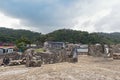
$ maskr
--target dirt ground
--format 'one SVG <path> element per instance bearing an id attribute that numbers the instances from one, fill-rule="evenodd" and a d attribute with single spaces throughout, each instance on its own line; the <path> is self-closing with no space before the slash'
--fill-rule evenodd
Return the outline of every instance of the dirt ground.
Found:
<path id="1" fill-rule="evenodd" d="M 100 58 L 88 56 L 79 56 L 79 62 L 77 63 L 66 63 L 68 62 L 62 63 L 52 64 L 42 65 L 42 67 L 28 68 L 27 69 L 24 65 L 18 66 L 12 66 L 4 67 L 0 67 L 0 80 L 120 80 L 120 60 L 115 60 L 108 58 L 110 59 L 104 58 Z"/>

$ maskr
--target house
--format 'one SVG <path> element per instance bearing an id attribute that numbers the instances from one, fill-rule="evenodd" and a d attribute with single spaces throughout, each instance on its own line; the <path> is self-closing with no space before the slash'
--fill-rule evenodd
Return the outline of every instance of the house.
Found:
<path id="1" fill-rule="evenodd" d="M 25 47 L 30 48 L 35 48 L 39 47 L 35 44 L 27 44 L 27 46 Z"/>
<path id="2" fill-rule="evenodd" d="M 88 45 L 80 45 L 76 47 L 78 48 L 77 49 L 78 55 L 87 55 L 88 53 Z"/>
<path id="3" fill-rule="evenodd" d="M 65 48 L 65 43 L 63 42 L 54 42 L 48 41 L 44 43 L 44 47 L 47 48 L 55 48 L 56 49 Z"/>
<path id="4" fill-rule="evenodd" d="M 4 53 L 4 49 L 2 48 L 0 48 L 0 54 L 3 54 Z"/>
<path id="5" fill-rule="evenodd" d="M 9 53 L 13 53 L 15 48 L 15 46 L 0 46 L 0 54 Z"/>

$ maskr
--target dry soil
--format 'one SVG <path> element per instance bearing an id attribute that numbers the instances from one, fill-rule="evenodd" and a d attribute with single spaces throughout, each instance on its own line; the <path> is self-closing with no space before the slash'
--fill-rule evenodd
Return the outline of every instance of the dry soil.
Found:
<path id="1" fill-rule="evenodd" d="M 79 62 L 77 63 L 66 63 L 68 62 L 53 64 L 42 65 L 42 67 L 35 67 L 27 68 L 23 65 L 19 66 L 14 66 L 0 67 L 0 80 L 120 80 L 120 60 L 114 60 L 110 58 L 100 58 L 88 56 L 79 56 Z"/>

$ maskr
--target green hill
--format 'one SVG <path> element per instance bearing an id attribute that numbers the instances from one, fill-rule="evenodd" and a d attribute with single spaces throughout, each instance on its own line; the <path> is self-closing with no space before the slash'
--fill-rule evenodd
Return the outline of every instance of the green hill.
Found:
<path id="1" fill-rule="evenodd" d="M 6 28 L 0 27 L 0 42 L 15 42 L 16 40 L 22 38 L 20 37 L 25 37 L 31 40 L 32 41 L 34 41 L 35 38 L 40 36 L 42 34 L 40 33 L 34 32 L 27 30 L 18 30 Z"/>
<path id="2" fill-rule="evenodd" d="M 88 44 L 103 43 L 110 44 L 115 43 L 114 40 L 114 38 L 105 36 L 103 35 L 98 34 L 100 33 L 90 33 L 83 31 L 79 31 L 68 29 L 59 29 L 61 30 L 57 30 L 46 35 L 48 40 L 57 41 L 69 42 L 76 43 Z M 112 36 L 114 35 L 109 35 Z"/>
<path id="3" fill-rule="evenodd" d="M 1 26 L 0 31 L 0 42 L 13 42 L 13 43 L 17 40 L 18 40 L 22 37 L 24 37 L 28 39 L 32 42 L 37 42 L 35 41 L 42 43 L 47 40 L 48 41 L 58 41 L 67 42 L 76 43 L 91 44 L 99 43 L 110 44 L 115 44 L 120 43 L 120 33 L 89 33 L 84 31 L 80 31 L 68 29 L 60 29 L 44 35 L 40 33 L 27 30 L 18 30 L 6 28 L 2 28 Z"/>

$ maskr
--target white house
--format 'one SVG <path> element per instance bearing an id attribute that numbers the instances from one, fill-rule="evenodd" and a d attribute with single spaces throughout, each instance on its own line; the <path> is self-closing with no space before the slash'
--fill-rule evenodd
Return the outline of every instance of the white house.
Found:
<path id="1" fill-rule="evenodd" d="M 0 54 L 9 53 L 13 53 L 14 51 L 15 46 L 0 46 Z"/>
<path id="2" fill-rule="evenodd" d="M 80 45 L 77 47 L 77 51 L 79 55 L 84 55 L 85 54 L 86 55 L 87 54 L 89 49 L 88 50 L 88 45 Z"/>
<path id="3" fill-rule="evenodd" d="M 0 54 L 3 54 L 4 52 L 2 48 L 0 48 Z"/>

